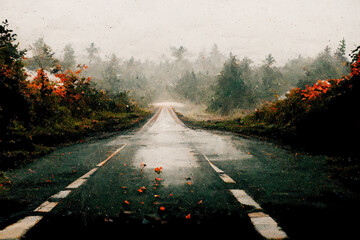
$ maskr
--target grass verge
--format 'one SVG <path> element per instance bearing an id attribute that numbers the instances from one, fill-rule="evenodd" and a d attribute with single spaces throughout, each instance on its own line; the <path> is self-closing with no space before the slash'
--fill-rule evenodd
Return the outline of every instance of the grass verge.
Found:
<path id="1" fill-rule="evenodd" d="M 331 149 L 326 150 L 322 149 L 320 151 L 314 146 L 303 144 L 304 139 L 300 138 L 296 133 L 296 129 L 286 128 L 285 127 L 281 128 L 272 124 L 256 123 L 244 123 L 242 119 L 240 118 L 221 120 L 197 120 L 183 115 L 179 112 L 175 111 L 181 121 L 183 121 L 188 127 L 212 130 L 226 131 L 234 133 L 246 138 L 249 138 L 262 141 L 272 142 L 296 154 L 303 155 L 322 155 L 326 157 L 332 175 L 348 186 L 354 188 L 360 187 L 360 169 L 359 156 L 343 154 L 336 152 Z"/>
<path id="2" fill-rule="evenodd" d="M 152 111 L 148 109 L 139 109 L 135 111 L 126 113 L 120 112 L 103 111 L 95 113 L 86 118 L 72 118 L 74 117 L 62 118 L 61 122 L 46 126 L 37 126 L 29 129 L 21 128 L 16 129 L 10 137 L 11 141 L 1 142 L 0 161 L 0 171 L 12 168 L 15 168 L 36 158 L 46 154 L 63 145 L 71 144 L 77 142 L 81 142 L 91 138 L 107 137 L 127 129 L 138 126 L 152 115 Z"/>

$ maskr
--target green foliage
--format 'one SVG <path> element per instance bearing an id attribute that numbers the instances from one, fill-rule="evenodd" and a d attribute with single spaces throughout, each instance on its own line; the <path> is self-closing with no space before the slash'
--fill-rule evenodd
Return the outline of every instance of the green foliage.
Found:
<path id="1" fill-rule="evenodd" d="M 23 58 L 26 51 L 18 51 L 18 44 L 14 44 L 15 36 L 9 28 L 6 20 L 0 27 L 0 131 L 0 167 L 12 165 L 17 161 L 27 157 L 51 150 L 51 146 L 71 140 L 75 140 L 82 136 L 87 136 L 89 131 L 99 131 L 108 128 L 113 130 L 125 128 L 137 122 L 141 118 L 150 113 L 142 111 L 129 96 L 127 92 L 114 91 L 110 93 L 95 88 L 91 82 L 91 78 L 86 78 L 82 74 L 88 67 L 84 65 L 78 65 L 78 69 L 74 72 L 59 65 L 53 66 L 58 62 L 53 57 L 53 52 L 40 38 L 33 46 L 33 57 L 27 62 L 34 67 L 40 66 L 35 77 L 26 79 L 27 75 L 24 70 Z M 68 67 L 74 64 L 71 47 L 67 46 L 68 55 L 64 57 L 64 61 L 68 63 Z M 51 69 L 55 74 L 51 81 L 44 68 Z M 109 76 L 115 76 L 110 65 L 105 71 L 109 71 Z"/>
<path id="2" fill-rule="evenodd" d="M 29 95 L 29 99 L 31 102 L 31 108 L 32 124 L 36 125 L 40 125 L 44 126 L 52 124 L 50 120 L 55 116 L 56 109 L 59 103 L 59 99 L 57 97 L 54 93 L 54 89 L 47 75 L 42 68 L 38 70 L 38 75 L 34 78 L 33 82 L 28 85 L 28 86 L 32 86 L 30 84 L 35 84 L 38 86 L 37 91 L 32 91 Z"/>
<path id="3" fill-rule="evenodd" d="M 325 149 L 332 152 L 340 152 L 348 154 L 359 154 L 357 147 L 354 141 L 360 133 L 360 129 L 357 123 L 357 113 L 355 109 L 360 108 L 360 65 L 359 61 L 353 59 L 352 64 L 352 71 L 349 76 L 345 76 L 340 79 L 329 79 L 326 81 L 320 81 L 304 90 L 298 88 L 292 89 L 285 99 L 269 103 L 254 111 L 254 113 L 246 117 L 243 121 L 248 125 L 255 124 L 270 125 L 275 126 L 275 129 L 286 129 L 291 132 L 298 145 L 307 147 L 315 151 L 321 151 Z M 290 141 L 290 139 L 285 139 L 285 141 Z"/>
<path id="4" fill-rule="evenodd" d="M 211 100 L 209 105 L 209 109 L 215 111 L 220 111 L 220 113 L 225 115 L 230 113 L 231 110 L 242 107 L 246 106 L 250 101 L 248 93 L 250 90 L 246 83 L 249 71 L 250 63 L 247 58 L 240 62 L 236 58 L 236 57 L 230 54 L 229 59 L 225 63 L 223 69 L 218 76 L 217 81 L 215 93 Z"/>
<path id="5" fill-rule="evenodd" d="M 62 59 L 61 64 L 64 68 L 72 70 L 75 66 L 76 62 L 75 56 L 75 52 L 71 45 L 69 44 L 67 44 L 64 49 L 64 53 L 63 60 Z"/>
<path id="6" fill-rule="evenodd" d="M 297 58 L 288 60 L 287 62 L 280 70 L 282 74 L 284 79 L 285 79 L 289 86 L 289 88 L 297 86 L 301 88 L 303 88 L 300 86 L 306 86 L 306 84 L 299 84 L 300 81 L 304 81 L 304 79 L 307 79 L 306 69 L 312 60 L 308 58 L 305 58 L 300 55 Z"/>
<path id="7" fill-rule="evenodd" d="M 359 119 L 357 111 L 360 106 L 360 46 L 352 52 L 351 69 L 350 74 L 338 79 L 328 79 L 324 81 L 319 80 L 316 84 L 309 86 L 304 89 L 296 88 L 291 89 L 284 99 L 266 103 L 261 107 L 244 117 L 231 119 L 229 118 L 219 121 L 198 121 L 179 115 L 182 121 L 192 126 L 205 128 L 231 131 L 246 135 L 255 136 L 279 142 L 286 145 L 295 146 L 297 150 L 304 150 L 308 152 L 333 155 L 358 159 L 360 153 L 356 139 L 360 134 Z M 299 57 L 299 61 L 295 62 L 294 66 L 296 66 L 304 60 Z"/>
<path id="8" fill-rule="evenodd" d="M 31 70 L 42 69 L 50 70 L 50 69 L 54 67 L 59 63 L 58 59 L 54 58 L 54 53 L 50 46 L 49 46 L 44 42 L 43 38 L 39 38 L 30 48 L 30 49 L 32 53 L 32 57 L 28 59 L 27 60 L 27 68 Z"/>
<path id="9" fill-rule="evenodd" d="M 201 99 L 200 96 L 199 81 L 193 71 L 192 72 L 186 71 L 178 81 L 176 86 L 175 89 L 176 91 L 187 99 L 195 103 L 199 104 Z"/>
<path id="10" fill-rule="evenodd" d="M 24 94 L 20 91 L 25 83 L 25 78 L 22 59 L 25 53 L 25 52 L 18 49 L 19 44 L 14 44 L 17 35 L 12 33 L 12 30 L 8 29 L 8 23 L 6 19 L 0 26 L 0 134 L 2 135 L 8 132 L 9 125 L 12 120 L 17 119 L 24 121 L 27 126 L 30 117 L 29 114 L 29 105 Z"/>
<path id="11" fill-rule="evenodd" d="M 124 82 L 120 77 L 120 71 L 119 60 L 114 53 L 112 55 L 108 62 L 105 63 L 105 68 L 102 74 L 103 78 L 102 79 L 103 81 L 102 88 L 112 93 L 116 94 L 121 92 L 124 88 Z"/>
<path id="12" fill-rule="evenodd" d="M 338 47 L 334 55 L 336 59 L 337 59 L 341 62 L 342 62 L 346 63 L 347 61 L 345 54 L 346 54 L 346 44 L 345 39 L 342 39 L 340 42 Z"/>
<path id="13" fill-rule="evenodd" d="M 341 77 L 341 76 L 349 74 L 350 70 L 348 66 L 348 62 L 345 56 L 345 40 L 342 40 L 339 46 L 333 56 L 331 53 L 331 49 L 328 47 L 325 48 L 324 51 L 319 54 L 311 63 L 304 66 L 304 71 L 306 76 L 299 80 L 296 86 L 302 89 L 305 89 L 308 84 L 310 86 L 314 84 L 319 80 L 322 80 Z"/>
<path id="14" fill-rule="evenodd" d="M 279 69 L 277 67 L 273 66 L 276 62 L 274 57 L 270 54 L 268 55 L 267 55 L 263 65 L 259 68 L 256 74 L 257 74 L 260 79 L 259 87 L 256 92 L 256 95 L 258 99 L 267 100 L 267 101 L 276 100 L 279 93 L 281 93 L 285 91 L 287 86 L 285 83 L 283 76 Z"/>
<path id="15" fill-rule="evenodd" d="M 183 46 L 178 47 L 180 48 L 172 47 L 171 46 L 171 50 L 173 57 L 175 57 L 177 61 L 182 61 L 184 58 L 184 56 L 187 51 L 187 49 Z"/>
<path id="16" fill-rule="evenodd" d="M 98 60 L 99 58 L 97 54 L 98 54 L 99 50 L 96 46 L 95 48 L 95 43 L 92 42 L 88 48 L 86 48 L 87 54 L 88 52 L 89 65 L 94 61 Z"/>

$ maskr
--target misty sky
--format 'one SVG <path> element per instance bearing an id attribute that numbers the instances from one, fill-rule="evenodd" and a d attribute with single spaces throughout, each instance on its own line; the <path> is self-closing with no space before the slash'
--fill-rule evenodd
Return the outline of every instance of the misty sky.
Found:
<path id="1" fill-rule="evenodd" d="M 44 37 L 45 42 L 52 47 L 58 57 L 61 57 L 64 46 L 69 43 L 73 45 L 77 55 L 85 55 L 84 49 L 93 42 L 100 47 L 103 56 L 113 53 L 124 60 L 133 56 L 138 59 L 160 60 L 163 54 L 170 56 L 170 46 L 185 46 L 195 56 L 203 49 L 209 51 L 215 42 L 218 46 L 220 51 L 227 55 L 231 52 L 241 58 L 247 56 L 256 63 L 260 63 L 268 53 L 272 53 L 278 64 L 284 64 L 287 59 L 296 57 L 300 54 L 306 57 L 314 57 L 328 45 L 335 49 L 342 38 L 346 39 L 348 52 L 360 44 L 360 0 L 354 0 L 245 0 L 111 0 L 0 0 L 0 20 L 8 19 L 11 28 L 17 33 L 21 48 L 26 48 L 40 37 Z"/>

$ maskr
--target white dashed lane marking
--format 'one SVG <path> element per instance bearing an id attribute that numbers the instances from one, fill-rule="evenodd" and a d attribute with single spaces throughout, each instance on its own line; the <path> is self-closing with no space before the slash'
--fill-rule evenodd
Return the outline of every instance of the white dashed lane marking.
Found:
<path id="1" fill-rule="evenodd" d="M 92 174 L 98 170 L 98 168 L 95 168 L 89 171 L 89 172 L 85 174 L 81 177 L 80 178 L 84 179 L 85 178 L 89 178 Z"/>
<path id="2" fill-rule="evenodd" d="M 44 201 L 46 202 L 42 203 L 39 207 L 34 210 L 34 212 L 50 212 L 58 203 L 59 202 L 54 202 Z"/>
<path id="3" fill-rule="evenodd" d="M 286 239 L 287 237 L 286 233 L 279 227 L 275 220 L 268 215 L 262 212 L 256 212 L 250 213 L 248 215 L 257 232 L 267 239 Z M 252 199 L 244 190 L 234 189 L 229 190 L 240 204 L 253 207 L 256 210 L 260 210 L 262 209 L 259 204 Z M 227 175 L 210 161 L 205 154 L 202 154 L 208 162 L 213 169 L 218 173 L 220 178 L 226 183 L 237 183 Z"/>
<path id="4" fill-rule="evenodd" d="M 256 230 L 264 237 L 268 239 L 283 239 L 287 238 L 287 236 L 285 232 L 281 230 L 281 229 L 278 225 L 269 215 L 265 214 L 262 212 L 256 212 L 254 213 L 249 213 L 248 215 L 250 218 Z"/>
<path id="5" fill-rule="evenodd" d="M 257 203 L 248 195 L 246 193 L 244 190 L 232 189 L 230 191 L 234 196 L 241 204 L 254 207 L 256 209 L 261 209 L 260 205 Z"/>
<path id="6" fill-rule="evenodd" d="M 215 164 L 210 163 L 211 167 L 218 173 L 224 173 L 223 170 L 220 169 L 214 165 Z"/>
<path id="7" fill-rule="evenodd" d="M 233 179 L 224 173 L 220 173 L 222 174 L 219 174 L 220 178 L 226 183 L 236 183 Z"/>
<path id="8" fill-rule="evenodd" d="M 70 194 L 71 190 L 63 190 L 65 191 L 60 191 L 60 192 L 50 197 L 53 199 L 62 199 L 66 197 Z"/>
<path id="9" fill-rule="evenodd" d="M 10 239 L 18 239 L 22 236 L 31 228 L 39 222 L 43 217 L 41 216 L 28 216 L 24 218 L 0 231 L 0 238 L 1 240 Z"/>
<path id="10" fill-rule="evenodd" d="M 118 153 L 125 147 L 125 143 L 123 146 L 119 148 L 115 151 L 106 159 L 100 163 L 94 168 L 76 180 L 66 187 L 67 190 L 64 190 L 57 193 L 50 197 L 50 201 L 46 201 L 34 210 L 34 212 L 43 213 L 47 213 L 51 211 L 58 203 L 57 201 L 51 201 L 57 199 L 62 199 L 66 197 L 70 194 L 71 190 L 68 189 L 75 189 L 79 187 L 87 181 L 89 177 L 108 161 Z M 28 216 L 24 218 L 0 231 L 0 240 L 9 239 L 18 239 L 22 237 L 25 233 L 39 222 L 44 216 Z"/>
<path id="11" fill-rule="evenodd" d="M 72 183 L 65 188 L 67 189 L 72 189 L 80 187 L 81 185 L 87 181 L 87 179 L 80 178 L 76 180 Z"/>

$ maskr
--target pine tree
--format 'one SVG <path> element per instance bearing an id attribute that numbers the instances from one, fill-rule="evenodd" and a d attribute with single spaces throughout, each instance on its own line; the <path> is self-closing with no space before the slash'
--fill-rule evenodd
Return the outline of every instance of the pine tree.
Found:
<path id="1" fill-rule="evenodd" d="M 75 52 L 71 45 L 69 44 L 67 44 L 64 49 L 64 54 L 62 62 L 62 66 L 66 69 L 72 70 L 74 67 L 76 62 L 75 57 Z"/>

